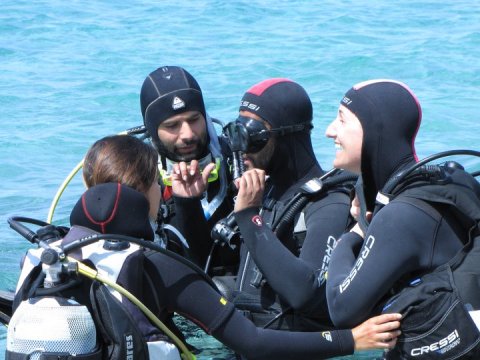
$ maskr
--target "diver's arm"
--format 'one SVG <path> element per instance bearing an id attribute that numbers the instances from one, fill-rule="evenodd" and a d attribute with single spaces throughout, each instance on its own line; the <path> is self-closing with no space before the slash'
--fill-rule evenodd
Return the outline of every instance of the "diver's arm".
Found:
<path id="1" fill-rule="evenodd" d="M 335 356 L 340 356 L 353 354 L 354 350 L 354 343 L 351 330 L 340 330 L 321 333 L 315 332 L 296 332 L 278 331 L 258 328 L 238 311 L 235 311 L 230 318 L 220 327 L 216 331 L 212 333 L 217 339 L 236 352 L 241 354 L 250 360 L 255 359 L 323 359 Z"/>
<path id="2" fill-rule="evenodd" d="M 351 330 L 338 330 L 319 332 L 296 332 L 272 330 L 255 327 L 252 323 L 236 311 L 229 320 L 212 334 L 223 343 L 249 359 L 323 359 L 351 354 L 355 351 L 378 349 L 390 349 L 394 347 L 401 332 L 399 331 L 401 314 L 385 314 L 371 318 Z"/>
<path id="3" fill-rule="evenodd" d="M 239 182 L 239 190 L 235 206 L 235 217 L 244 242 L 256 264 L 272 288 L 291 306 L 295 309 L 311 313 L 316 311 L 325 306 L 325 291 L 322 272 L 328 265 L 329 256 L 338 236 L 343 232 L 347 225 L 349 217 L 349 200 L 345 194 L 339 192 L 330 194 L 324 198 L 310 204 L 305 212 L 305 216 L 307 232 L 302 251 L 299 258 L 283 245 L 269 227 L 264 223 L 257 210 L 261 203 L 264 186 L 264 172 L 256 169 L 245 172 Z"/>
<path id="4" fill-rule="evenodd" d="M 332 255 L 328 272 L 327 285 L 327 297 L 330 316 L 336 327 L 350 327 L 366 319 L 380 300 L 402 276 L 418 269 L 422 258 L 431 256 L 431 245 L 435 230 L 438 226 L 437 222 L 422 211 L 408 204 L 402 203 L 391 203 L 380 211 L 373 219 L 368 229 L 364 241 L 357 233 L 349 232 L 341 237 Z"/>
<path id="5" fill-rule="evenodd" d="M 245 356 L 249 359 L 299 359 L 304 358 L 321 359 L 333 356 L 352 354 L 354 350 L 354 343 L 352 330 L 343 330 L 324 333 L 289 332 L 281 331 L 258 329 L 254 324 L 235 309 L 233 304 L 228 302 L 199 275 L 190 268 L 174 259 L 159 253 L 151 253 L 146 256 L 145 267 L 155 285 L 155 292 L 162 303 L 161 307 L 166 308 L 170 312 L 175 312 L 193 321 L 205 331 L 213 336 L 236 352 Z"/>
<path id="6" fill-rule="evenodd" d="M 234 214 L 242 234 L 243 240 L 256 264 L 272 288 L 293 308 L 301 310 L 315 310 L 315 302 L 325 298 L 321 296 L 325 290 L 323 283 L 318 279 L 322 269 L 326 270 L 330 254 L 336 241 L 347 225 L 349 210 L 347 201 L 343 201 L 344 194 L 338 193 L 338 200 L 326 199 L 313 204 L 309 208 L 305 219 L 307 231 L 300 257 L 296 256 L 282 244 L 268 226 L 250 221 L 254 216 L 258 214 L 255 208 L 250 208 Z"/>
<path id="7" fill-rule="evenodd" d="M 233 304 L 224 299 L 201 275 L 185 264 L 173 258 L 162 253 L 149 252 L 146 256 L 144 264 L 147 272 L 154 285 L 155 294 L 145 294 L 150 301 L 154 298 L 158 299 L 159 304 L 151 306 L 162 311 L 175 312 L 191 320 L 201 327 L 204 331 L 213 336 L 236 352 L 250 359 L 324 359 L 330 357 L 352 354 L 354 350 L 362 350 L 393 347 L 398 332 L 400 314 L 387 314 L 370 319 L 352 330 L 341 330 L 321 332 L 291 332 L 258 328 L 238 311 L 234 308 Z"/>

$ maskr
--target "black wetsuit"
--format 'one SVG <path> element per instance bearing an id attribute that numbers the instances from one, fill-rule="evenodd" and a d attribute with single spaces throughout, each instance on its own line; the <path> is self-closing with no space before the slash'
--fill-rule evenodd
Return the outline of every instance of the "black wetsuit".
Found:
<path id="1" fill-rule="evenodd" d="M 211 119 L 206 112 L 202 91 L 197 81 L 186 69 L 176 66 L 162 66 L 149 74 L 143 82 L 140 94 L 141 111 L 145 126 L 153 144 L 159 153 L 163 169 L 167 168 L 167 159 L 173 162 L 179 162 L 185 159 L 182 155 L 171 151 L 160 140 L 158 133 L 159 126 L 165 121 L 170 118 L 186 112 L 195 112 L 202 115 L 206 122 L 205 126 L 206 132 L 205 145 L 198 149 L 200 153 L 196 154 L 196 159 L 200 161 L 206 158 L 210 153 L 215 157 L 221 154 L 224 160 L 221 171 L 224 171 L 227 179 L 220 184 L 220 180 L 210 183 L 207 192 L 208 203 L 217 195 L 222 185 L 228 186 L 230 182 L 228 167 L 226 162 L 230 155 L 229 147 L 222 138 L 217 136 L 213 123 L 216 119 Z M 187 249 L 174 232 L 165 229 L 168 239 L 167 248 L 189 258 L 203 268 L 213 243 L 208 236 L 198 237 L 196 231 L 192 232 L 191 219 L 184 220 L 179 217 L 173 200 L 171 188 L 162 184 L 164 201 L 159 220 L 177 227 L 186 239 L 190 249 Z M 212 256 L 210 275 L 218 272 L 223 274 L 238 266 L 238 254 L 226 248 L 216 249 Z M 211 229 L 216 222 L 230 213 L 233 208 L 232 197 L 228 192 L 216 211 L 212 210 L 206 228 Z M 184 139 L 188 144 L 192 145 L 192 139 Z M 164 233 L 160 227 L 159 234 L 163 237 Z M 210 231 L 204 232 L 209 235 Z"/>
<path id="2" fill-rule="evenodd" d="M 219 220 L 227 216 L 233 209 L 233 198 L 232 189 L 230 185 L 231 177 L 228 168 L 228 163 L 226 159 L 230 156 L 228 145 L 220 138 L 219 138 L 224 156 L 224 160 L 221 165 L 226 172 L 227 177 L 226 194 L 220 205 L 207 221 L 205 217 L 203 209 L 199 198 L 185 198 L 173 196 L 171 187 L 163 187 L 164 199 L 164 208 L 168 209 L 164 221 L 176 227 L 182 234 L 185 238 L 189 246 L 188 252 L 182 249 L 175 237 L 171 232 L 166 233 L 170 239 L 168 248 L 189 258 L 202 268 L 204 268 L 210 253 L 214 244 L 210 234 L 213 227 Z M 212 276 L 230 274 L 237 272 L 239 257 L 238 249 L 233 250 L 228 246 L 215 246 L 211 256 L 210 265 L 208 273 Z M 209 202 L 217 195 L 221 187 L 220 178 L 218 180 L 208 184 L 206 197 Z"/>
<path id="3" fill-rule="evenodd" d="M 268 326 L 271 328 L 306 331 L 312 331 L 331 327 L 326 303 L 324 273 L 328 266 L 331 252 L 339 236 L 348 228 L 351 220 L 349 214 L 350 202 L 349 193 L 334 190 L 324 194 L 308 203 L 304 209 L 305 228 L 293 230 L 301 213 L 279 237 L 270 230 L 273 223 L 288 202 L 308 180 L 324 174 L 314 155 L 309 132 L 300 132 L 278 138 L 268 173 L 269 177 L 266 187 L 261 214 L 264 223 L 260 226 L 251 219 L 260 213 L 257 208 L 249 208 L 234 214 L 243 238 L 240 268 L 237 276 L 234 297 L 235 305 L 244 311 L 259 326 L 264 326 L 279 314 L 286 312 Z"/>
<path id="4" fill-rule="evenodd" d="M 351 330 L 316 333 L 287 333 L 278 331 L 258 329 L 216 290 L 204 273 L 182 257 L 168 251 L 162 252 L 147 250 L 139 255 L 137 251 L 127 257 L 118 277 L 117 282 L 138 296 L 142 302 L 172 330 L 183 338 L 171 319 L 174 312 L 192 320 L 207 332 L 235 351 L 250 359 L 282 359 L 323 358 L 351 354 L 355 348 Z M 72 230 L 80 226 L 112 233 L 130 235 L 136 234 L 150 240 L 154 238 L 148 219 L 149 204 L 144 195 L 120 184 L 111 183 L 98 185 L 89 189 L 76 204 L 71 216 Z M 142 335 L 147 338 L 159 332 L 150 325 L 137 320 L 137 325 L 141 327 Z M 131 314 L 139 313 L 138 309 L 133 309 L 130 303 L 129 307 Z M 84 237 L 83 233 L 75 237 Z M 70 237 L 75 238 L 72 231 Z"/>
<path id="5" fill-rule="evenodd" d="M 352 354 L 354 345 L 351 330 L 341 330 L 324 333 L 296 333 L 259 329 L 234 308 L 233 304 L 224 300 L 222 296 L 197 273 L 188 266 L 165 254 L 154 252 L 148 252 L 145 261 L 145 269 L 155 288 L 155 294 L 149 293 L 145 294 L 146 304 L 157 313 L 171 313 L 175 312 L 193 321 L 204 330 L 235 351 L 250 359 L 317 359 Z"/>
<path id="6" fill-rule="evenodd" d="M 308 204 L 304 210 L 306 232 L 304 228 L 302 233 L 294 233 L 293 224 L 280 240 L 272 231 L 271 226 L 280 209 L 298 190 L 307 180 L 322 174 L 321 168 L 314 166 L 305 176 L 292 185 L 276 200 L 272 197 L 267 197 L 264 202 L 265 205 L 275 202 L 273 208 L 263 209 L 262 216 L 264 222 L 260 226 L 251 220 L 259 211 L 254 208 L 249 208 L 235 214 L 244 242 L 241 255 L 242 260 L 237 279 L 237 293 L 234 301 L 237 307 L 248 311 L 253 321 L 259 326 L 263 326 L 278 313 L 292 307 L 288 314 L 271 326 L 276 328 L 312 331 L 316 329 L 328 327 L 330 323 L 326 306 L 325 294 L 324 273 L 328 267 L 331 253 L 339 236 L 343 233 L 349 224 L 349 195 L 343 192 L 335 191 L 324 195 L 315 201 Z M 258 269 L 263 276 L 263 280 L 256 284 L 259 274 Z"/>
<path id="7" fill-rule="evenodd" d="M 363 129 L 363 137 L 361 155 L 361 182 L 357 189 L 362 210 L 374 212 L 373 217 L 365 232 L 364 240 L 355 233 L 348 233 L 342 236 L 333 252 L 327 279 L 327 297 L 330 316 L 336 326 L 343 328 L 357 324 L 371 316 L 383 298 L 405 286 L 413 277 L 433 270 L 453 257 L 462 246 L 462 241 L 466 240 L 467 234 L 451 213 L 451 209 L 440 204 L 431 206 L 421 201 L 401 199 L 401 194 L 375 214 L 374 210 L 377 195 L 392 179 L 417 162 L 414 146 L 414 142 L 422 117 L 421 108 L 415 96 L 404 84 L 388 80 L 376 80 L 355 85 L 342 98 L 341 103 L 356 115 Z"/>
<path id="8" fill-rule="evenodd" d="M 467 233 L 457 221 L 450 215 L 447 207 L 438 205 L 434 208 L 420 200 L 416 201 L 403 199 L 396 199 L 379 211 L 373 219 L 363 240 L 358 234 L 351 232 L 342 236 L 332 255 L 327 284 L 328 305 L 332 320 L 337 327 L 346 328 L 358 324 L 371 316 L 376 306 L 395 284 L 404 279 L 408 280 L 419 274 L 425 273 L 448 261 L 462 246 L 462 241 L 466 241 Z"/>

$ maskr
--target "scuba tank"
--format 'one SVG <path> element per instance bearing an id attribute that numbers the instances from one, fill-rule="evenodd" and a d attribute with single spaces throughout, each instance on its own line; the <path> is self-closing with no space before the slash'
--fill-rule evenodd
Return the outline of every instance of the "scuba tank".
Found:
<path id="1" fill-rule="evenodd" d="M 73 300 L 57 297 L 44 296 L 27 299 L 21 303 L 10 320 L 7 337 L 7 350 L 6 359 L 27 359 L 35 360 L 52 356 L 59 359 L 67 354 L 73 358 L 90 359 L 101 359 L 101 349 L 97 341 L 96 327 L 88 308 Z"/>
<path id="2" fill-rule="evenodd" d="M 8 328 L 6 360 L 31 359 L 117 359 L 146 360 L 150 358 L 172 360 L 180 360 L 179 348 L 182 352 L 182 359 L 195 359 L 182 342 L 149 310 L 132 294 L 117 283 L 115 274 L 108 273 L 114 268 L 108 266 L 109 251 L 114 255 L 116 264 L 124 251 L 125 259 L 133 259 L 134 263 L 136 254 L 143 254 L 142 247 L 149 247 L 159 251 L 163 250 L 160 246 L 151 242 L 126 236 L 110 234 L 99 234 L 90 229 L 73 226 L 63 238 L 64 232 L 43 241 L 38 235 L 47 227 L 58 228 L 41 221 L 22 217 L 13 217 L 8 220 L 11 227 L 31 242 L 38 244 L 39 248 L 28 251 L 23 262 L 22 270 L 13 305 L 14 312 Z M 152 327 L 157 327 L 156 335 L 145 338 L 140 328 L 147 323 Z M 43 226 L 36 233 L 23 224 L 25 222 Z M 91 253 L 88 259 L 75 259 L 74 256 L 80 256 Z M 87 263 L 96 265 L 97 270 L 85 265 Z M 102 258 L 108 260 L 102 263 Z"/>
<path id="3" fill-rule="evenodd" d="M 101 347 L 97 340 L 96 325 L 88 308 L 74 300 L 58 296 L 46 295 L 24 298 L 16 297 L 14 301 L 16 308 L 10 320 L 7 334 L 6 359 L 43 359 L 68 357 L 83 359 L 102 359 Z M 44 225 L 36 234 L 20 223 L 29 219 L 23 218 L 16 219 L 8 219 L 11 226 L 30 241 L 38 243 L 41 248 L 35 251 L 40 257 L 34 273 L 41 276 L 37 277 L 36 286 L 41 286 L 42 280 L 44 289 L 52 289 L 55 284 L 60 284 L 57 252 L 52 252 L 49 243 L 58 241 L 64 233 L 65 228 L 60 231 L 55 227 L 39 221 L 28 221 L 37 225 Z M 20 279 L 25 280 L 28 276 L 24 275 Z M 24 259 L 24 263 L 29 261 L 28 259 Z M 33 274 L 28 279 L 34 278 Z"/>

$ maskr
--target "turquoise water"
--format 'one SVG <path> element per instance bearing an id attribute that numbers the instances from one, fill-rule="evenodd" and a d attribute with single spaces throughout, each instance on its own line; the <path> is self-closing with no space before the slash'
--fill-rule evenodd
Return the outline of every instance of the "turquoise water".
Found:
<path id="1" fill-rule="evenodd" d="M 420 158 L 439 151 L 456 148 L 476 149 L 480 126 L 479 116 L 480 82 L 480 5 L 470 1 L 386 1 L 304 1 L 294 0 L 222 1 L 218 0 L 174 1 L 46 1 L 3 0 L 0 13 L 0 114 L 2 130 L 0 134 L 0 174 L 2 181 L 0 196 L 0 289 L 14 289 L 19 271 L 19 258 L 29 245 L 7 227 L 6 219 L 15 214 L 46 220 L 50 202 L 60 184 L 95 139 L 141 124 L 138 91 L 146 75 L 161 65 L 183 65 L 196 77 L 203 89 L 209 113 L 225 121 L 233 119 L 243 92 L 251 85 L 268 77 L 288 77 L 302 84 L 311 95 L 315 117 L 314 142 L 320 163 L 326 168 L 330 167 L 334 152 L 332 142 L 324 138 L 324 129 L 333 118 L 341 96 L 353 83 L 372 78 L 394 78 L 406 82 L 418 95 L 424 109 L 424 120 L 417 139 L 417 152 Z M 63 196 L 54 217 L 55 222 L 66 223 L 71 206 L 83 190 L 80 178 L 75 178 Z M 205 349 L 198 359 L 222 358 L 225 351 L 211 338 L 192 330 L 192 341 Z M 0 359 L 5 348 L 6 330 L 2 327 L 0 331 Z M 468 168 L 479 169 L 479 159 L 464 159 Z M 372 359 L 376 353 L 356 354 L 352 359 Z"/>

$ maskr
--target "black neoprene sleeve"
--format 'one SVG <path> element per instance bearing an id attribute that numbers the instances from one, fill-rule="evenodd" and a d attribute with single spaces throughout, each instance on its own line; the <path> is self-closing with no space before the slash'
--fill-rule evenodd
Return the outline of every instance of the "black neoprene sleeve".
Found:
<path id="1" fill-rule="evenodd" d="M 327 284 L 327 298 L 330 315 L 335 326 L 344 328 L 352 327 L 370 317 L 382 298 L 399 279 L 404 279 L 410 275 L 430 271 L 449 260 L 461 246 L 461 241 L 450 225 L 440 214 L 436 217 L 416 206 L 402 201 L 394 201 L 379 212 L 373 219 L 363 240 L 357 233 L 348 233 L 341 237 L 333 253 L 329 270 Z"/>
<path id="2" fill-rule="evenodd" d="M 343 232 L 347 226 L 349 209 L 347 196 L 341 192 L 329 196 L 315 203 L 310 204 L 306 211 L 305 220 L 307 232 L 299 258 L 295 255 L 282 244 L 268 226 L 264 224 L 260 226 L 251 219 L 259 213 L 254 207 L 235 213 L 235 217 L 241 231 L 244 242 L 250 252 L 252 257 L 272 288 L 292 307 L 299 310 L 310 310 L 306 308 L 315 307 L 315 299 L 319 299 L 319 293 L 325 291 L 318 278 L 321 268 L 327 268 L 331 252 L 338 238 Z"/>
<path id="3" fill-rule="evenodd" d="M 210 236 L 209 225 L 204 215 L 200 200 L 198 197 L 187 198 L 174 196 L 174 200 L 176 209 L 176 215 L 174 220 L 174 224 L 183 235 L 190 247 L 189 252 L 196 263 L 203 268 L 206 262 L 208 255 L 213 243 Z"/>
<path id="4" fill-rule="evenodd" d="M 192 320 L 209 333 L 236 352 L 245 356 L 249 359 L 299 359 L 306 358 L 321 359 L 333 356 L 339 356 L 353 353 L 354 345 L 351 330 L 337 331 L 321 333 L 299 333 L 259 329 L 239 312 L 214 289 L 198 274 L 187 266 L 161 253 L 149 253 L 146 258 L 145 267 L 156 286 L 157 295 L 161 302 L 161 306 L 172 312 L 176 312 Z"/>

